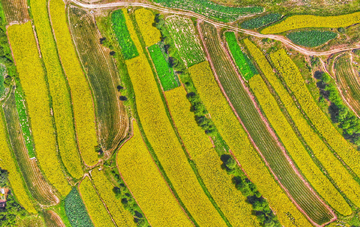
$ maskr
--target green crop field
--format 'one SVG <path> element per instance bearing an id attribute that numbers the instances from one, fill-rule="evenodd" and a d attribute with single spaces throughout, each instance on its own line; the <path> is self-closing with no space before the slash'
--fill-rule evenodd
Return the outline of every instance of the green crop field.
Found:
<path id="1" fill-rule="evenodd" d="M 359 39 L 360 3 L 356 1 L 299 1 L 175 0 L 130 1 L 110 0 L 0 0 L 0 137 L 0 226 L 133 227 L 167 226 L 252 227 L 307 227 L 358 226 L 360 218 L 360 114 L 360 62 Z"/>
<path id="2" fill-rule="evenodd" d="M 156 70 L 164 91 L 170 90 L 179 86 L 179 82 L 177 77 L 174 73 L 173 69 L 169 67 L 169 64 L 166 59 L 158 44 L 154 44 L 148 48 L 150 55 L 155 66 Z"/>

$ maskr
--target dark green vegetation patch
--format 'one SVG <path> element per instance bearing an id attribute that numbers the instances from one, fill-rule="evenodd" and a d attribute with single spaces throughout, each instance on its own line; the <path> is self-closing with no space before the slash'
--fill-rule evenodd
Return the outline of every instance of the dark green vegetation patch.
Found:
<path id="1" fill-rule="evenodd" d="M 148 48 L 153 62 L 154 62 L 155 67 L 160 80 L 162 86 L 164 90 L 165 91 L 170 90 L 179 86 L 180 85 L 178 80 L 172 69 L 172 68 L 169 67 L 169 63 L 166 61 L 165 57 L 158 44 L 155 44 Z"/>
<path id="2" fill-rule="evenodd" d="M 65 199 L 65 206 L 66 214 L 70 222 L 73 227 L 78 226 L 94 227 L 88 214 L 84 204 L 77 189 L 76 190 L 75 186 Z"/>
<path id="3" fill-rule="evenodd" d="M 335 38 L 337 35 L 337 33 L 326 31 L 313 30 L 311 31 L 305 31 L 293 32 L 288 34 L 287 37 L 288 38 L 296 44 L 299 45 L 309 47 L 315 47 L 323 44 L 330 40 Z"/>
<path id="4" fill-rule="evenodd" d="M 154 0 L 154 2 L 159 3 L 167 7 L 175 8 L 192 11 L 196 13 L 201 14 L 210 18 L 225 22 L 229 22 L 237 20 L 241 16 L 251 14 L 259 13 L 263 12 L 263 7 L 258 6 L 250 7 L 230 7 L 217 4 L 212 2 L 208 0 L 183 0 L 179 1 L 169 0 Z"/>
<path id="5" fill-rule="evenodd" d="M 243 22 L 244 23 L 241 23 L 240 27 L 246 29 L 254 29 L 259 28 L 268 24 L 273 23 L 281 19 L 282 15 L 280 14 L 274 13 L 270 13 L 272 14 L 269 14 L 251 19 Z"/>
<path id="6" fill-rule="evenodd" d="M 112 24 L 115 35 L 121 48 L 121 51 L 125 59 L 126 60 L 130 59 L 139 55 L 135 45 L 134 44 L 131 38 L 127 27 L 126 24 L 125 18 L 122 11 L 120 10 L 116 10 L 118 11 L 113 12 L 111 16 Z"/>
<path id="7" fill-rule="evenodd" d="M 238 44 L 235 34 L 232 32 L 226 32 L 225 34 L 226 40 L 228 44 L 229 49 L 237 66 L 238 67 L 240 72 L 245 79 L 248 80 L 258 73 L 255 67 L 247 56 L 247 55 L 243 53 L 239 45 Z"/>

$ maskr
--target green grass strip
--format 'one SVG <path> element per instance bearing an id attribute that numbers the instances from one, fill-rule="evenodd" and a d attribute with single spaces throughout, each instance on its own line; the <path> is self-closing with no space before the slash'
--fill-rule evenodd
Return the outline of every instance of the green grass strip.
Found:
<path id="1" fill-rule="evenodd" d="M 234 33 L 232 32 L 226 32 L 225 34 L 226 40 L 228 44 L 229 49 L 238 68 L 243 77 L 247 80 L 251 79 L 254 75 L 258 73 L 254 66 L 250 60 L 242 51 L 237 41 L 237 39 Z"/>
<path id="2" fill-rule="evenodd" d="M 166 61 L 165 57 L 160 48 L 158 44 L 154 44 L 148 48 L 151 57 L 156 69 L 158 75 L 162 86 L 164 91 L 170 90 L 175 88 L 179 86 L 180 85 L 176 75 L 175 75 L 173 70 L 169 66 L 168 62 Z"/>

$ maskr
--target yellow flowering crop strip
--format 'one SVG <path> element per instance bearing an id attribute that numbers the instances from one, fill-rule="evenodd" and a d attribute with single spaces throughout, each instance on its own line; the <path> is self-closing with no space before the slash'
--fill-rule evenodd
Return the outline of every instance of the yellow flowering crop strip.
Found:
<path id="1" fill-rule="evenodd" d="M 271 55 L 271 58 L 277 68 L 285 80 L 286 83 L 289 87 L 296 97 L 300 105 L 308 116 L 311 121 L 330 145 L 337 153 L 344 162 L 360 177 L 360 167 L 359 163 L 360 159 L 360 155 L 343 137 L 335 128 L 330 121 L 317 105 L 311 94 L 308 90 L 304 80 L 299 70 L 293 61 L 289 58 L 284 50 L 281 50 Z"/>
<path id="2" fill-rule="evenodd" d="M 95 170 L 92 170 L 91 175 L 94 184 L 97 189 L 100 196 L 106 205 L 114 220 L 118 227 L 128 227 L 132 226 L 135 227 L 136 225 L 130 212 L 124 209 L 122 202 L 121 204 L 121 199 L 116 198 L 115 195 L 112 190 L 113 190 L 114 186 L 106 177 L 103 172 L 97 169 L 93 169 Z"/>
<path id="3" fill-rule="evenodd" d="M 261 33 L 266 34 L 270 34 L 281 33 L 286 31 L 291 30 L 302 28 L 308 28 L 312 27 L 321 28 L 329 28 L 346 27 L 356 23 L 360 23 L 360 12 L 355 12 L 355 13 L 343 15 L 335 16 L 326 16 L 304 15 L 295 15 L 287 18 L 281 22 L 274 25 L 268 27 L 262 30 Z"/>
<path id="4" fill-rule="evenodd" d="M 91 219 L 96 227 L 106 227 L 115 226 L 111 218 L 104 205 L 100 199 L 96 191 L 89 178 L 85 177 L 81 182 L 79 186 L 79 191 L 86 208 Z"/>
<path id="5" fill-rule="evenodd" d="M 75 122 L 75 128 L 81 156 L 86 164 L 90 166 L 95 165 L 98 161 L 98 157 L 94 147 L 98 145 L 97 140 L 95 121 L 95 114 L 91 91 L 87 80 L 76 54 L 67 23 L 64 2 L 61 0 L 50 0 L 50 14 L 52 25 L 55 35 L 58 51 L 65 74 L 70 86 Z M 46 5 L 47 0 L 37 0 L 34 2 L 42 2 Z"/>
<path id="6" fill-rule="evenodd" d="M 160 162 L 180 198 L 187 209 L 199 225 L 210 226 L 225 226 L 225 223 L 206 195 L 199 183 L 191 167 L 168 118 L 150 65 L 142 49 L 126 10 L 125 9 L 124 14 L 129 32 L 133 41 L 138 49 L 139 56 L 125 61 L 127 66 L 130 78 L 133 83 L 133 87 L 136 95 L 136 106 L 144 131 Z M 206 217 L 211 215 L 211 219 Z"/>
<path id="7" fill-rule="evenodd" d="M 196 88 L 217 129 L 224 139 L 249 177 L 254 183 L 262 194 L 268 201 L 270 206 L 276 213 L 282 225 L 287 226 L 312 226 L 291 201 L 275 181 L 263 162 L 251 144 L 246 133 L 239 122 L 236 116 L 235 116 L 217 84 L 208 62 L 203 62 L 189 68 L 190 74 Z M 294 217 L 294 223 L 290 220 L 289 216 Z"/>
<path id="8" fill-rule="evenodd" d="M 117 165 L 123 179 L 132 193 L 137 202 L 146 216 L 147 219 L 152 226 L 191 226 L 192 224 L 174 196 L 171 192 L 166 182 L 162 176 L 151 156 L 141 136 L 137 123 L 133 121 L 133 137 L 123 145 L 118 152 L 117 157 Z"/>
<path id="9" fill-rule="evenodd" d="M 60 155 L 67 170 L 73 178 L 80 178 L 83 174 L 82 165 L 75 138 L 75 133 L 72 114 L 70 95 L 67 86 L 66 78 L 63 73 L 57 53 L 56 47 L 49 21 L 47 9 L 47 1 L 37 0 L 35 1 L 31 0 L 32 13 L 41 50 L 42 57 L 44 61 L 46 69 L 50 92 L 52 99 L 52 106 L 53 108 L 59 148 Z"/>
<path id="10" fill-rule="evenodd" d="M 265 57 L 257 47 L 249 40 L 244 40 L 245 44 L 267 79 L 278 94 L 281 100 L 291 117 L 300 133 L 308 145 L 325 168 L 330 177 L 334 180 L 337 185 L 350 200 L 358 206 L 360 202 L 360 196 L 355 192 L 360 190 L 359 184 L 357 183 L 342 165 L 340 161 L 335 157 L 317 134 L 313 130 L 293 101 L 290 95 L 272 70 L 271 66 Z M 347 215 L 351 213 L 347 205 L 343 203 L 336 205 L 335 200 L 335 194 L 333 199 L 331 199 L 324 197 L 330 205 L 339 212 L 345 215 Z M 293 75 L 291 71 L 288 75 Z"/>
<path id="11" fill-rule="evenodd" d="M 50 109 L 50 103 L 47 85 L 46 86 L 45 75 L 39 58 L 38 51 L 32 27 L 30 22 L 20 25 L 13 25 L 8 28 L 8 34 L 16 64 L 22 86 L 25 94 L 28 110 L 29 117 L 31 121 L 31 126 L 35 145 L 36 155 L 40 165 L 50 183 L 65 197 L 70 192 L 71 188 L 65 178 L 59 161 L 57 155 L 56 141 Z"/>
<path id="12" fill-rule="evenodd" d="M 152 25 L 155 21 L 155 16 L 152 11 L 149 10 L 144 8 L 142 8 L 135 11 L 135 17 L 141 33 L 144 39 L 146 46 L 152 46 L 152 45 L 157 43 L 161 40 L 161 36 L 160 32 L 157 28 Z"/>
<path id="13" fill-rule="evenodd" d="M 299 168 L 310 183 L 319 194 L 321 196 L 336 210 L 345 215 L 350 215 L 352 212 L 351 208 L 337 190 L 315 164 L 288 122 L 279 107 L 275 99 L 271 94 L 260 75 L 256 75 L 250 79 L 249 84 L 269 121 L 283 143 L 285 147 Z"/>
<path id="14" fill-rule="evenodd" d="M 142 46 L 137 36 L 137 34 L 134 27 L 132 22 L 127 12 L 127 9 L 125 8 L 123 8 L 122 11 L 125 18 L 127 28 L 129 32 L 131 38 L 139 53 L 139 54 L 143 52 L 142 50 Z"/>
<path id="15" fill-rule="evenodd" d="M 28 212 L 33 213 L 37 213 L 36 209 L 35 209 L 27 192 L 27 188 L 26 187 L 19 169 L 10 149 L 7 140 L 7 134 L 3 118 L 1 113 L 0 122 L 0 148 L 1 146 L 0 153 L 0 167 L 5 170 L 9 173 L 8 177 L 13 193 L 16 197 L 19 202 Z"/>
<path id="16" fill-rule="evenodd" d="M 240 191 L 236 189 L 232 183 L 231 176 L 221 169 L 221 161 L 209 138 L 201 128 L 195 123 L 194 114 L 190 110 L 190 103 L 186 97 L 186 90 L 181 86 L 172 90 L 165 92 L 166 97 L 170 112 L 182 140 L 193 161 L 194 161 L 201 177 L 215 201 L 229 221 L 234 226 L 255 226 L 255 216 L 251 216 L 252 207 L 250 204 L 245 202 L 245 198 Z"/>

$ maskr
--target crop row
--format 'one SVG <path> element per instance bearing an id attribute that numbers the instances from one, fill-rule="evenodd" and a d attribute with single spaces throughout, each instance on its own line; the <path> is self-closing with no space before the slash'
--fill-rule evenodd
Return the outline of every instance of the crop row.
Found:
<path id="1" fill-rule="evenodd" d="M 132 215 L 129 211 L 125 210 L 121 200 L 115 197 L 115 193 L 113 191 L 114 186 L 112 184 L 106 177 L 102 171 L 95 169 L 91 172 L 91 176 L 93 180 L 93 182 L 101 198 L 106 205 L 113 218 L 115 222 L 118 227 L 124 226 L 135 226 Z"/>
<path id="2" fill-rule="evenodd" d="M 40 60 L 38 56 L 38 50 L 30 21 L 26 23 L 21 25 L 13 25 L 8 28 L 8 35 L 12 48 L 14 57 L 17 63 L 17 68 L 21 84 L 25 95 L 28 108 L 28 114 L 30 119 L 37 157 L 40 165 L 50 183 L 65 197 L 71 189 L 64 176 L 57 154 L 56 141 L 50 109 L 50 103 L 48 91 L 45 79 L 45 74 Z"/>
<path id="3" fill-rule="evenodd" d="M 150 65 L 146 57 L 141 48 L 139 40 L 135 33 L 130 33 L 132 38 L 141 56 L 125 61 L 132 84 L 136 95 L 136 106 L 145 134 L 164 170 L 178 195 L 190 213 L 199 224 L 220 226 L 225 224 L 220 216 L 205 194 L 198 181 L 191 167 L 169 120 Z M 213 217 L 211 220 L 206 217 L 205 213 Z M 127 13 L 124 12 L 126 20 L 128 17 Z M 129 20 L 128 28 L 132 27 Z M 183 171 L 178 171 L 180 169 Z"/>
<path id="4" fill-rule="evenodd" d="M 126 60 L 138 56 L 138 52 L 130 36 L 129 31 L 126 24 L 124 15 L 122 10 L 119 10 L 115 11 L 111 14 L 112 26 L 113 29 L 117 40 L 120 46 L 122 54 Z"/>
<path id="5" fill-rule="evenodd" d="M 312 31 L 306 31 L 292 32 L 285 36 L 288 38 L 296 44 L 308 47 L 315 47 L 323 44 L 330 40 L 335 38 L 338 34 L 330 31 L 310 30 Z"/>
<path id="6" fill-rule="evenodd" d="M 143 140 L 137 123 L 133 120 L 133 135 L 130 140 L 125 143 L 120 149 L 117 156 L 117 165 L 122 176 L 127 185 L 136 199 L 137 202 L 145 214 L 149 222 L 154 226 L 174 225 L 179 226 L 184 226 L 191 225 L 191 223 L 173 195 L 172 194 L 151 156 Z"/>
<path id="7" fill-rule="evenodd" d="M 165 92 L 165 94 L 170 111 L 176 127 L 187 151 L 195 163 L 200 175 L 212 196 L 226 217 L 233 226 L 252 226 L 256 223 L 254 220 L 255 216 L 250 216 L 252 210 L 251 205 L 245 202 L 245 197 L 232 185 L 231 176 L 221 169 L 221 161 L 209 138 L 201 128 L 197 124 L 194 118 L 194 114 L 190 110 L 191 105 L 186 96 L 186 90 L 182 87 L 178 87 L 178 88 Z"/>
<path id="8" fill-rule="evenodd" d="M 71 101 L 69 91 L 68 91 L 66 79 L 62 71 L 61 65 L 57 53 L 55 41 L 53 37 L 52 31 L 50 26 L 46 0 L 32 1 L 31 2 L 32 12 L 37 33 L 40 48 L 41 48 L 42 57 L 45 64 L 47 78 L 49 85 L 50 94 L 52 98 L 52 106 L 54 114 L 59 150 L 60 155 L 65 167 L 72 177 L 79 178 L 82 176 L 82 165 L 75 138 L 75 133 L 71 105 Z M 50 3 L 54 4 L 59 0 L 55 0 Z"/>
<path id="9" fill-rule="evenodd" d="M 74 115 L 75 127 L 79 148 L 81 156 L 86 164 L 91 166 L 96 164 L 98 161 L 98 157 L 94 147 L 98 146 L 95 123 L 95 118 L 94 105 L 90 88 L 86 77 L 83 71 L 76 53 L 69 30 L 67 22 L 67 18 L 65 10 L 65 3 L 61 0 L 52 0 L 50 6 L 51 22 L 55 37 L 61 62 L 70 87 Z M 36 1 L 37 2 L 43 2 L 41 7 L 46 7 L 46 0 Z"/>
<path id="10" fill-rule="evenodd" d="M 340 157 L 356 174 L 360 176 L 360 167 L 358 163 L 360 158 L 359 154 L 342 136 L 335 128 L 326 116 L 320 109 L 311 95 L 299 70 L 295 64 L 286 53 L 285 50 L 281 50 L 271 55 L 271 58 L 277 68 L 283 77 L 286 83 L 297 99 L 302 108 L 319 132 Z"/>
<path id="11" fill-rule="evenodd" d="M 84 204 L 78 191 L 76 187 L 74 187 L 66 197 L 65 200 L 65 207 L 66 215 L 68 219 L 72 226 L 84 226 L 93 227 L 93 224 L 91 220 Z"/>
<path id="12" fill-rule="evenodd" d="M 355 190 L 360 186 L 357 183 L 337 159 L 333 155 L 317 134 L 313 130 L 297 107 L 292 98 L 275 74 L 270 64 L 262 53 L 253 43 L 248 40 L 244 40 L 245 43 L 249 51 L 259 66 L 265 76 L 279 96 L 281 100 L 295 124 L 297 128 L 307 144 L 325 168 L 328 173 L 333 179 L 340 189 L 357 205 L 359 200 L 353 192 Z M 340 201 L 336 195 L 335 190 L 327 196 L 323 195 L 323 197 L 333 208 L 346 215 L 352 212 L 347 205 L 343 203 L 336 204 L 338 203 L 335 201 Z M 288 72 L 290 76 L 292 72 Z M 301 171 L 305 171 L 302 167 Z"/>
<path id="13" fill-rule="evenodd" d="M 161 49 L 160 50 L 159 44 L 154 44 L 148 48 L 151 57 L 153 62 L 156 69 L 157 74 L 159 78 L 164 91 L 170 90 L 179 86 L 179 82 L 177 77 L 174 73 L 173 69 L 169 67 L 169 63 L 166 60 L 164 54 Z"/>
<path id="14" fill-rule="evenodd" d="M 225 35 L 227 44 L 233 58 L 240 72 L 245 79 L 248 80 L 252 77 L 257 73 L 256 69 L 246 54 L 244 54 L 239 45 L 237 41 L 237 39 L 234 33 L 232 32 L 226 32 Z"/>
<path id="15" fill-rule="evenodd" d="M 263 160 L 267 163 L 273 174 L 287 191 L 297 205 L 315 222 L 319 224 L 330 221 L 332 215 L 330 212 L 315 195 L 313 191 L 308 187 L 304 183 L 291 164 L 277 141 L 279 139 L 271 133 L 268 126 L 264 122 L 264 117 L 260 115 L 259 111 L 254 105 L 250 92 L 242 83 L 241 78 L 236 72 L 234 67 L 229 60 L 228 55 L 225 51 L 225 48 L 221 48 L 220 41 L 217 35 L 217 31 L 215 27 L 208 23 L 202 23 L 200 26 L 202 34 L 205 34 L 204 42 L 210 58 L 215 75 L 218 79 L 219 84 L 228 98 L 228 102 L 232 105 L 233 109 L 242 122 L 244 127 L 251 138 L 258 148 Z M 270 207 L 274 206 L 270 202 Z"/>
<path id="16" fill-rule="evenodd" d="M 355 13 L 343 15 L 335 16 L 326 16 L 304 15 L 296 15 L 288 17 L 279 23 L 268 27 L 262 30 L 261 33 L 265 34 L 276 33 L 281 33 L 285 31 L 297 29 L 302 28 L 329 28 L 346 27 L 356 23 L 360 23 L 360 12 L 355 12 Z"/>
<path id="17" fill-rule="evenodd" d="M 0 167 L 4 169 L 8 172 L 8 179 L 14 194 L 19 202 L 28 212 L 33 213 L 37 213 L 37 212 L 28 194 L 28 190 L 25 185 L 21 174 L 14 157 L 13 156 L 8 143 L 7 142 L 7 134 L 1 112 L 0 121 L 0 147 L 1 145 L 0 154 Z"/>
<path id="18" fill-rule="evenodd" d="M 167 7 L 178 8 L 180 9 L 192 11 L 217 20 L 225 22 L 229 22 L 237 20 L 240 16 L 249 14 L 260 13 L 263 11 L 263 8 L 259 6 L 247 7 L 231 7 L 220 5 L 208 0 L 184 0 L 180 1 L 166 0 L 155 0 L 155 2 L 159 3 Z"/>
<path id="19" fill-rule="evenodd" d="M 251 181 L 255 183 L 259 190 L 269 202 L 272 209 L 276 212 L 281 223 L 286 226 L 295 226 L 296 224 L 302 226 L 309 226 L 310 224 L 306 219 L 290 200 L 277 184 L 261 159 L 251 144 L 246 133 L 231 109 L 217 84 L 208 62 L 204 62 L 193 66 L 189 69 L 191 77 L 198 92 L 216 127 L 240 163 L 245 172 L 250 176 Z M 290 220 L 284 211 L 286 210 L 295 220 L 294 222 Z M 280 203 L 277 201 L 283 201 Z"/>
<path id="20" fill-rule="evenodd" d="M 247 20 L 240 24 L 240 27 L 246 29 L 256 29 L 261 27 L 275 22 L 281 19 L 282 15 L 280 14 L 275 13 L 271 13 L 266 15 L 261 16 L 251 19 Z"/>
<path id="21" fill-rule="evenodd" d="M 157 28 L 153 26 L 155 16 L 152 11 L 151 11 L 147 9 L 143 8 L 135 11 L 135 15 L 136 21 L 138 25 L 146 46 L 151 46 L 157 43 L 161 40 L 161 36 L 160 32 Z"/>
<path id="22" fill-rule="evenodd" d="M 308 153 L 284 116 L 275 99 L 271 94 L 260 75 L 256 75 L 248 82 L 269 121 L 276 132 L 279 136 L 285 147 L 295 162 L 306 178 L 318 193 L 336 210 L 345 215 L 351 214 L 351 209 L 334 186 L 332 184 L 320 170 L 313 161 Z"/>
<path id="23" fill-rule="evenodd" d="M 81 197 L 84 203 L 90 217 L 92 221 L 96 227 L 106 227 L 115 226 L 109 214 L 104 205 L 100 199 L 89 177 L 85 177 L 81 182 L 79 186 L 79 189 Z"/>
<path id="24" fill-rule="evenodd" d="M 196 35 L 195 29 L 192 21 L 188 18 L 175 15 L 176 16 L 170 16 L 165 19 L 166 25 L 171 36 L 175 43 L 175 45 L 178 50 L 181 57 L 185 64 L 189 67 L 205 60 L 204 53 L 201 46 L 200 41 Z"/>

